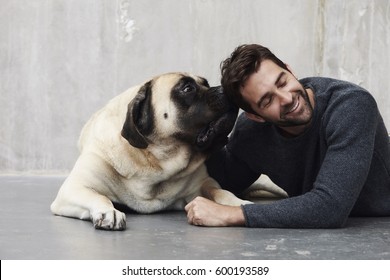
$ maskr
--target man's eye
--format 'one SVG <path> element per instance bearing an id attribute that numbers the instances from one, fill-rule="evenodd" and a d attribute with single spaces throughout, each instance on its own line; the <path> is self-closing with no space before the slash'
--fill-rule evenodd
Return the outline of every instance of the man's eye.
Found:
<path id="1" fill-rule="evenodd" d="M 282 88 L 286 86 L 287 85 L 287 81 L 283 81 L 285 82 L 281 82 L 278 86 L 280 88 Z"/>
<path id="2" fill-rule="evenodd" d="M 263 109 L 264 108 L 268 106 L 272 103 L 273 99 L 272 96 L 271 96 L 264 98 L 261 104 L 262 104 Z"/>

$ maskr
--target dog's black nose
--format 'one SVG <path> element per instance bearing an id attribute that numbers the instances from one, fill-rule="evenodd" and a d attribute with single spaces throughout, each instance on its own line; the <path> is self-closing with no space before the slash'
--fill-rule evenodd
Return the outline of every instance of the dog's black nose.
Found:
<path id="1" fill-rule="evenodd" d="M 215 111 L 223 112 L 231 110 L 231 109 L 236 107 L 235 105 L 230 102 L 228 98 L 224 93 L 222 86 L 218 86 L 214 87 L 211 87 L 208 91 L 208 105 Z"/>
<path id="2" fill-rule="evenodd" d="M 208 89 L 209 93 L 219 94 L 223 94 L 223 90 L 222 86 L 214 86 L 216 87 L 211 87 Z"/>

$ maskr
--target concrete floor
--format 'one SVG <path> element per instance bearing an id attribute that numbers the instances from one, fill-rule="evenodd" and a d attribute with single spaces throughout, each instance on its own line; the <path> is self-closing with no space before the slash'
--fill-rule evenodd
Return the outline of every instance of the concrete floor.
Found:
<path id="1" fill-rule="evenodd" d="M 390 218 L 350 218 L 346 227 L 342 229 L 320 230 L 227 228 L 206 228 L 187 225 L 185 212 L 171 212 L 149 215 L 127 214 L 127 231 L 115 232 L 95 230 L 90 222 L 55 216 L 51 214 L 49 207 L 65 177 L 41 176 L 0 176 L 0 259 L 103 259 L 199 259 L 270 259 L 274 260 L 285 259 L 307 260 L 314 259 L 390 259 Z"/>

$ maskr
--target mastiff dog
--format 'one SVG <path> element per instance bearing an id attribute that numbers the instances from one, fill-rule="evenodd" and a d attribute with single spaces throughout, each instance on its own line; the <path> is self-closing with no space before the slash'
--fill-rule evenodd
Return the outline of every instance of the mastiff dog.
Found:
<path id="1" fill-rule="evenodd" d="M 108 104 L 93 115 L 82 129 L 78 144 L 80 154 L 71 172 L 64 182 L 51 206 L 53 214 L 87 220 L 91 220 L 95 228 L 109 230 L 124 230 L 126 226 L 126 215 L 117 209 L 116 205 L 122 205 L 139 213 L 151 213 L 159 211 L 184 209 L 185 205 L 197 196 L 204 196 L 218 203 L 228 205 L 241 205 L 249 202 L 238 198 L 226 190 L 222 190 L 216 181 L 209 177 L 204 162 L 208 155 L 214 150 L 222 147 L 227 141 L 227 137 L 234 125 L 239 110 L 227 101 L 221 87 L 210 87 L 206 79 L 186 73 L 168 73 L 156 77 L 143 84 L 131 88 L 111 100 Z"/>

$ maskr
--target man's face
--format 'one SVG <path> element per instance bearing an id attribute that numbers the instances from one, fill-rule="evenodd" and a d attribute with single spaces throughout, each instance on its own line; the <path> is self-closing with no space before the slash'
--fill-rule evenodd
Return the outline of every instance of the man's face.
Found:
<path id="1" fill-rule="evenodd" d="M 251 107 L 257 115 L 253 115 L 259 121 L 264 121 L 273 123 L 283 129 L 293 134 L 299 134 L 304 128 L 311 121 L 313 112 L 313 107 L 308 93 L 292 73 L 280 67 L 270 60 L 263 60 L 258 71 L 252 74 L 241 89 L 241 93 L 244 99 L 248 101 Z"/>

